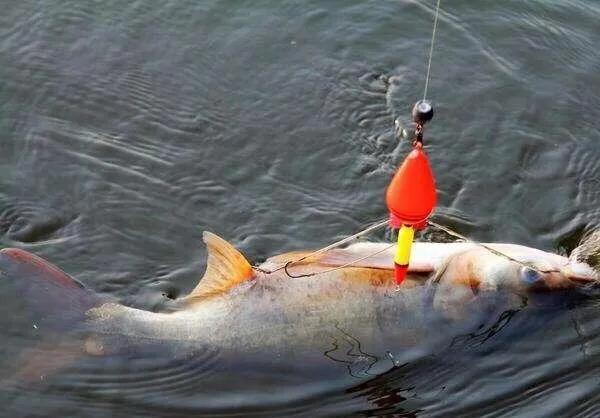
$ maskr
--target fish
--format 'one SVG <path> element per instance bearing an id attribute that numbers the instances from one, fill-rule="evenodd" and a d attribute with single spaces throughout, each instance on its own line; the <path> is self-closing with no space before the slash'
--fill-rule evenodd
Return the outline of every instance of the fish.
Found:
<path id="1" fill-rule="evenodd" d="M 202 235 L 208 251 L 206 271 L 194 289 L 186 296 L 170 301 L 168 310 L 154 312 L 124 305 L 109 296 L 97 294 L 49 262 L 23 249 L 9 248 L 0 250 L 0 281 L 13 287 L 30 312 L 26 315 L 41 338 L 35 338 L 37 346 L 21 357 L 19 379 L 50 375 L 81 356 L 103 357 L 146 344 L 162 344 L 191 350 L 200 346 L 231 358 L 252 359 L 283 358 L 296 363 L 311 358 L 326 358 L 346 365 L 390 357 L 390 353 L 407 353 L 426 342 L 437 345 L 439 339 L 480 324 L 480 315 L 502 299 L 502 309 L 521 305 L 531 294 L 567 291 L 596 283 L 599 278 L 595 270 L 585 263 L 552 253 L 514 244 L 433 243 L 417 242 L 413 246 L 407 279 L 399 286 L 394 281 L 393 248 L 387 244 L 363 242 L 313 255 L 308 251 L 276 255 L 255 267 L 230 243 L 213 233 L 206 232 Z"/>

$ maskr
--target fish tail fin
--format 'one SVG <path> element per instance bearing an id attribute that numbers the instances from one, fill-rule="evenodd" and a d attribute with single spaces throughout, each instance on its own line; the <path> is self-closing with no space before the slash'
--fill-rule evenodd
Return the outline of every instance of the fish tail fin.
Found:
<path id="1" fill-rule="evenodd" d="M 79 355 L 82 345 L 82 336 L 87 310 L 102 303 L 102 299 L 54 265 L 35 255 L 21 249 L 7 248 L 0 251 L 0 314 L 4 320 L 1 334 L 4 345 L 0 363 L 2 381 L 12 380 L 16 377 L 20 380 L 30 381 L 34 375 L 36 379 L 64 366 L 67 359 L 71 359 Z"/>
<path id="2" fill-rule="evenodd" d="M 29 252 L 20 249 L 8 248 L 0 251 L 0 282 L 4 288 L 0 294 L 0 301 L 3 297 L 12 297 L 25 306 L 31 319 L 37 321 L 36 328 L 47 327 L 54 330 L 62 330 L 66 326 L 73 326 L 75 322 L 85 319 L 85 312 L 92 307 L 98 305 L 100 298 L 92 292 L 87 289 L 79 282 L 49 262 Z"/>

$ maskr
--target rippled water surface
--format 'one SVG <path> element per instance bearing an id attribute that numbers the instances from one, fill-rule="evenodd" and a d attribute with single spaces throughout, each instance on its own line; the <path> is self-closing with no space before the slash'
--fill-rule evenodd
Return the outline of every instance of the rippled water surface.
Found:
<path id="1" fill-rule="evenodd" d="M 412 103 L 421 97 L 434 10 L 432 1 L 85 1 L 21 1 L 4 1 L 0 21 L 0 227 L 2 247 L 20 247 L 47 258 L 99 294 L 146 310 L 161 310 L 167 298 L 186 294 L 194 287 L 206 264 L 202 230 L 218 232 L 256 262 L 288 250 L 320 247 L 387 215 L 382 192 L 408 147 L 394 138 L 393 119 L 407 120 Z M 481 322 L 421 351 L 390 347 L 394 355 L 372 359 L 356 350 L 359 342 L 339 332 L 340 353 L 282 366 L 274 352 L 234 359 L 198 346 L 174 347 L 157 341 L 126 349 L 125 354 L 76 364 L 34 383 L 1 386 L 2 416 L 356 416 L 598 416 L 600 395 L 600 299 L 594 297 L 491 310 Z M 436 219 L 478 240 L 514 242 L 565 254 L 575 246 L 582 233 L 600 221 L 600 28 L 600 7 L 595 0 L 543 1 L 443 1 L 428 93 L 438 109 L 425 137 L 440 193 Z M 3 297 L 0 327 L 13 330 L 28 308 L 24 300 Z M 26 343 L 7 332 L 2 341 L 2 361 L 7 369 Z M 65 350 L 39 346 L 40 358 L 68 351 L 68 342 L 60 341 Z M 430 336 L 440 331 L 429 323 L 424 332 Z"/>

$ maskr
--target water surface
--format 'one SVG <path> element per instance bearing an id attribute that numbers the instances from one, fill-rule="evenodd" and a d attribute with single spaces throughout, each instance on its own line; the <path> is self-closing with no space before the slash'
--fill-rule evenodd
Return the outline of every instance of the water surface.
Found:
<path id="1" fill-rule="evenodd" d="M 393 119 L 407 120 L 412 103 L 421 98 L 434 10 L 430 1 L 131 1 L 25 1 L 5 1 L 0 20 L 0 224 L 2 246 L 19 246 L 49 259 L 95 291 L 143 309 L 160 309 L 167 294 L 173 298 L 191 291 L 203 271 L 206 253 L 200 238 L 203 230 L 218 232 L 256 262 L 283 251 L 323 246 L 385 216 L 383 189 L 409 147 L 394 138 Z M 515 242 L 565 254 L 600 217 L 600 98 L 599 7 L 594 0 L 443 2 L 428 92 L 438 111 L 425 136 L 440 193 L 436 219 L 478 240 Z M 251 391 L 213 390 L 211 353 L 200 353 L 189 361 L 162 353 L 144 368 L 129 370 L 126 362 L 113 364 L 106 378 L 75 370 L 77 385 L 65 375 L 43 385 L 3 391 L 4 416 L 127 416 L 278 415 L 533 416 L 597 416 L 600 326 L 596 298 L 548 308 L 527 308 L 490 317 L 487 326 L 433 352 L 370 377 L 349 377 L 342 365 L 339 380 L 320 379 L 317 385 L 298 384 L 272 394 L 272 384 L 283 378 L 265 364 L 265 378 Z M 9 327 L 16 306 L 1 319 Z"/>

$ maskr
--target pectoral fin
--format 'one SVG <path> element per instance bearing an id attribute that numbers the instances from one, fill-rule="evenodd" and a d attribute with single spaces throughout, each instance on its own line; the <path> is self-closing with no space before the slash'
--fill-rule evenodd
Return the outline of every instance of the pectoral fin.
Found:
<path id="1" fill-rule="evenodd" d="M 200 299 L 225 293 L 235 286 L 254 277 L 252 267 L 245 257 L 229 243 L 215 234 L 208 232 L 204 232 L 203 239 L 207 246 L 208 252 L 207 266 L 204 275 L 196 287 L 185 299 L 189 301 L 196 301 Z"/>

